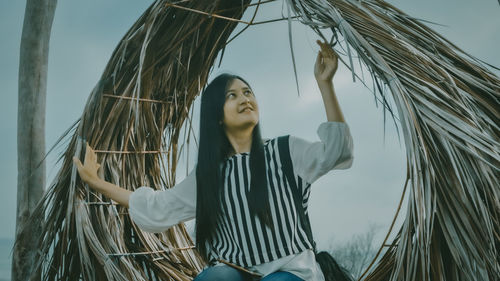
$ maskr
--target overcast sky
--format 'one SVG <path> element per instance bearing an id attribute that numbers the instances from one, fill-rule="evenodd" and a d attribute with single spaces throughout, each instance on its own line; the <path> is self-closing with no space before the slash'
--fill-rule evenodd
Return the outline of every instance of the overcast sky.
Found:
<path id="1" fill-rule="evenodd" d="M 384 124 L 381 106 L 376 107 L 373 94 L 358 82 L 354 83 L 347 68 L 341 65 L 333 81 L 339 102 L 354 139 L 354 162 L 350 169 L 332 171 L 313 184 L 310 202 L 310 212 L 314 236 L 320 249 L 332 242 L 339 243 L 367 230 L 369 224 L 379 225 L 379 239 L 386 232 L 398 204 L 404 183 L 406 166 L 404 142 L 398 138 L 391 119 L 387 119 L 385 138 L 383 132 Z M 225 71 L 236 73 L 246 78 L 255 91 L 260 108 L 263 137 L 269 137 L 290 134 L 311 140 L 319 140 L 316 131 L 320 123 L 327 120 L 320 93 L 314 80 L 313 67 L 318 48 L 315 43 L 316 35 L 299 23 L 293 23 L 294 49 L 297 63 L 301 97 L 297 96 L 288 40 L 287 21 L 274 23 L 250 27 L 227 47 L 221 67 L 213 70 L 210 79 Z M 86 99 L 100 76 L 114 49 L 123 35 L 152 1 L 112 0 L 63 1 L 59 0 L 53 26 L 50 47 L 46 120 L 47 148 L 81 115 Z M 0 174 L 2 181 L 0 201 L 0 238 L 13 238 L 15 229 L 17 169 L 16 141 L 17 103 L 17 79 L 20 41 L 25 1 L 0 1 L 0 83 L 3 89 L 3 100 L 0 104 L 0 129 L 4 136 L 1 141 Z M 495 0 L 469 1 L 463 0 L 423 1 L 389 1 L 410 15 L 444 25 L 432 27 L 467 52 L 493 65 L 500 66 L 500 6 Z M 265 4 L 259 11 L 258 20 L 281 17 L 281 2 L 274 4 Z M 48 183 L 59 170 L 55 162 L 58 153 L 49 156 L 47 167 Z M 195 131 L 198 135 L 199 102 L 199 98 L 195 102 Z M 195 160 L 193 152 L 188 159 L 179 163 L 183 168 L 188 162 L 191 168 Z M 185 176 L 184 169 L 179 169 L 178 181 Z M 244 17 L 249 18 L 254 9 L 249 9 Z"/>

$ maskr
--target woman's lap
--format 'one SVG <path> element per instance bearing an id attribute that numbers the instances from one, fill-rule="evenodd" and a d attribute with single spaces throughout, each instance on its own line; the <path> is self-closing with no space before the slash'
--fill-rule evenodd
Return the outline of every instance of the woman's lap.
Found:
<path id="1" fill-rule="evenodd" d="M 209 267 L 205 269 L 200 273 L 196 277 L 193 281 L 211 281 L 215 280 L 222 281 L 226 280 L 229 281 L 249 281 L 250 279 L 247 275 L 241 272 L 236 269 L 226 265 L 219 266 L 215 266 Z M 279 271 L 268 275 L 261 279 L 261 281 L 302 281 L 304 280 L 289 272 L 283 271 Z"/>
<path id="2" fill-rule="evenodd" d="M 246 281 L 245 276 L 241 272 L 236 269 L 226 265 L 222 265 L 220 266 L 212 266 L 205 269 L 197 275 L 193 281 L 214 281 L 216 280 L 221 281 L 225 280 L 230 281 L 234 280 L 235 281 Z"/>
<path id="3" fill-rule="evenodd" d="M 261 281 L 304 281 L 304 280 L 289 272 L 283 271 L 278 271 L 268 275 L 261 279 Z"/>

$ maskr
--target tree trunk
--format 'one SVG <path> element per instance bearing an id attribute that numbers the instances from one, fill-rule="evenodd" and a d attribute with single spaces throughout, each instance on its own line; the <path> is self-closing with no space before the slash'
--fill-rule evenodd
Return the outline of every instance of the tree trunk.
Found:
<path id="1" fill-rule="evenodd" d="M 36 219 L 36 223 L 26 223 L 43 194 L 45 182 L 45 164 L 42 160 L 45 153 L 45 113 L 46 87 L 50 33 L 54 16 L 57 0 L 27 0 L 20 49 L 18 96 L 18 134 L 17 138 L 18 158 L 18 180 L 16 226 L 16 243 L 14 248 L 12 264 L 12 281 L 30 280 L 31 266 L 34 262 L 34 256 L 41 228 L 43 218 Z M 30 230 L 21 236 L 21 230 L 28 226 Z M 41 275 L 37 272 L 32 280 L 39 280 Z"/>

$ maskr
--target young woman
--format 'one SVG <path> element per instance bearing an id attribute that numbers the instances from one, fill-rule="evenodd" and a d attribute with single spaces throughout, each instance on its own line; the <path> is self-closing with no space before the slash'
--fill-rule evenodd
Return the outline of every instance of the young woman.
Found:
<path id="1" fill-rule="evenodd" d="M 254 280 L 257 273 L 259 280 L 324 280 L 324 276 L 315 260 L 312 243 L 307 237 L 305 230 L 299 218 L 290 187 L 281 167 L 281 159 L 290 159 L 296 184 L 303 195 L 303 206 L 306 213 L 311 184 L 332 169 L 346 169 L 351 167 L 353 159 L 353 141 L 348 126 L 345 122 L 334 92 L 332 79 L 337 69 L 338 57 L 328 44 L 317 41 L 321 47 L 315 64 L 314 73 L 323 98 L 328 121 L 320 124 L 317 131 L 321 141 L 312 142 L 293 136 L 288 136 L 289 158 L 280 155 L 277 138 L 263 140 L 260 135 L 258 102 L 250 86 L 242 77 L 228 74 L 218 75 L 206 88 L 202 94 L 198 159 L 196 166 L 183 181 L 169 189 L 159 191 L 148 187 L 140 187 L 132 192 L 100 179 L 97 175 L 98 167 L 95 154 L 88 145 L 84 165 L 75 158 L 80 176 L 89 186 L 128 208 L 131 219 L 143 230 L 149 232 L 161 232 L 181 222 L 196 218 L 196 247 L 208 265 L 194 280 Z"/>

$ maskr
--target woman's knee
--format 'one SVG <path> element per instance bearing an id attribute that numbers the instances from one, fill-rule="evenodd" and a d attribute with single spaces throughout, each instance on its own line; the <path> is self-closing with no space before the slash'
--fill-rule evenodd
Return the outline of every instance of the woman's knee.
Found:
<path id="1" fill-rule="evenodd" d="M 293 274 L 289 272 L 283 271 L 278 271 L 264 277 L 261 281 L 304 281 L 304 280 Z"/>
<path id="2" fill-rule="evenodd" d="M 205 269 L 197 275 L 193 281 L 234 281 L 244 281 L 242 274 L 236 269 L 226 265 L 221 265 L 217 266 L 212 266 Z"/>

